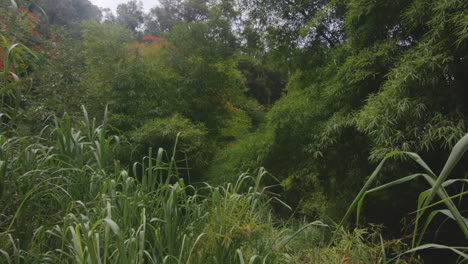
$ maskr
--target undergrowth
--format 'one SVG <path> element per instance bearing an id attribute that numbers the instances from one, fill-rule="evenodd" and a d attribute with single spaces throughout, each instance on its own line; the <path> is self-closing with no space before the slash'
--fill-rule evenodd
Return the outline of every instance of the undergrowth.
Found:
<path id="1" fill-rule="evenodd" d="M 378 228 L 348 230 L 318 221 L 299 221 L 293 217 L 289 220 L 276 218 L 271 205 L 271 201 L 289 209 L 278 196 L 270 191 L 271 186 L 264 186 L 264 178 L 269 176 L 263 168 L 255 175 L 241 174 L 235 182 L 214 186 L 207 183 L 188 185 L 183 161 L 176 159 L 175 150 L 171 151 L 149 149 L 149 155 L 129 168 L 124 168 L 114 157 L 114 149 L 119 143 L 118 137 L 107 135 L 106 117 L 101 125 L 90 119 L 83 107 L 84 119 L 76 125 L 68 118 L 56 119 L 53 125 L 45 128 L 40 136 L 30 137 L 0 136 L 0 199 L 2 206 L 0 214 L 0 261 L 4 263 L 224 263 L 418 263 L 417 257 L 403 254 L 408 248 L 402 240 L 384 241 Z"/>

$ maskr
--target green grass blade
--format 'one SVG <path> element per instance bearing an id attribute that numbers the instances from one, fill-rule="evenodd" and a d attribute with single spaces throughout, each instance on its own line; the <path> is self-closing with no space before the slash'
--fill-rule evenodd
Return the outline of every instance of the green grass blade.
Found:
<path id="1" fill-rule="evenodd" d="M 363 202 L 366 195 L 373 192 L 378 191 L 395 186 L 401 184 L 402 184 L 420 177 L 425 175 L 419 173 L 418 174 L 414 174 L 391 182 L 377 187 L 369 190 L 364 193 L 358 203 L 356 211 L 357 211 L 356 219 L 356 223 L 358 224 L 360 219 L 360 214 L 362 210 Z"/>
<path id="2" fill-rule="evenodd" d="M 468 134 L 466 134 L 454 147 L 442 171 L 437 179 L 433 185 L 431 191 L 423 204 L 423 208 L 427 206 L 438 193 L 442 194 L 442 196 L 444 191 L 441 191 L 442 185 L 446 180 L 449 175 L 458 162 L 462 157 L 468 148 Z M 455 205 L 451 204 L 449 208 L 452 212 L 456 218 L 459 225 L 464 233 L 466 238 L 468 238 L 468 225 L 463 221 L 461 216 L 459 213 L 452 211 Z M 444 199 L 448 197 L 441 197 Z"/>
<path id="3" fill-rule="evenodd" d="M 11 258 L 10 258 L 9 254 L 5 251 L 1 249 L 0 248 L 0 253 L 4 256 L 8 264 L 12 264 Z"/>
<path id="4" fill-rule="evenodd" d="M 205 234 L 206 233 L 203 233 L 199 235 L 192 246 L 192 247 L 188 255 L 187 259 L 186 264 L 189 264 L 190 263 L 190 259 L 195 248 L 195 247 L 201 239 Z"/>
<path id="5" fill-rule="evenodd" d="M 437 249 L 441 249 L 450 250 L 457 254 L 466 260 L 468 260 L 468 254 L 465 253 L 460 250 L 468 250 L 468 247 L 452 247 L 443 245 L 435 244 L 426 244 L 410 249 L 412 250 L 407 251 L 400 255 L 400 256 L 406 254 L 414 252 L 421 250 L 430 249 L 430 248 Z"/>
<path id="6" fill-rule="evenodd" d="M 343 226 L 344 224 L 348 219 L 356 208 L 359 202 L 369 188 L 375 181 L 377 178 L 380 171 L 387 160 L 392 157 L 396 155 L 398 155 L 403 153 L 405 152 L 392 152 L 388 154 L 387 154 L 374 171 L 364 185 L 347 210 L 347 211 L 335 230 L 332 235 L 332 237 L 329 243 L 329 247 L 334 241 L 334 240 Z"/>
<path id="7" fill-rule="evenodd" d="M 243 264 L 245 264 L 245 261 L 241 250 L 239 249 L 236 250 L 236 251 L 238 255 L 240 263 Z"/>
<path id="8" fill-rule="evenodd" d="M 304 226 L 294 233 L 293 235 L 285 237 L 284 239 L 279 242 L 274 246 L 273 247 L 274 250 L 276 250 L 285 246 L 293 239 L 302 232 L 309 227 L 312 226 L 326 227 L 328 228 L 329 226 L 320 221 L 315 221 L 313 222 L 308 224 Z"/>

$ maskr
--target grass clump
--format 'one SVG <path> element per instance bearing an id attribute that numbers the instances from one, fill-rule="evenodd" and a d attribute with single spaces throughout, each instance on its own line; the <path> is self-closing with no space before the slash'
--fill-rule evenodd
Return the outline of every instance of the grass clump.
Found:
<path id="1" fill-rule="evenodd" d="M 269 203 L 270 198 L 261 182 L 266 174 L 263 170 L 255 177 L 243 174 L 234 182 L 215 187 L 205 183 L 196 186 L 188 185 L 175 154 L 159 149 L 153 156 L 153 151 L 139 163 L 135 163 L 130 170 L 123 167 L 113 157 L 113 147 L 119 143 L 116 137 L 106 135 L 106 121 L 98 127 L 95 120 L 90 120 L 84 110 L 85 120 L 77 125 L 66 119 L 56 121 L 46 136 L 29 138 L 1 137 L 1 173 L 2 177 L 0 237 L 1 262 L 11 263 L 238 263 L 242 253 L 242 258 L 268 259 L 268 263 L 282 263 L 283 255 L 274 244 L 283 240 L 287 232 L 275 226 L 276 221 Z"/>

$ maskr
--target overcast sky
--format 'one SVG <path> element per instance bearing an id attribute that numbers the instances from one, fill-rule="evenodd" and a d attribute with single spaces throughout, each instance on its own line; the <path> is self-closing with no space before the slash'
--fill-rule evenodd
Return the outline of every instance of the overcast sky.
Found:
<path id="1" fill-rule="evenodd" d="M 90 0 L 91 2 L 99 7 L 110 8 L 115 14 L 116 8 L 119 4 L 120 4 L 128 2 L 130 0 Z M 154 7 L 158 4 L 158 0 L 140 0 L 143 4 L 143 5 L 145 12 L 148 12 L 150 8 Z"/>

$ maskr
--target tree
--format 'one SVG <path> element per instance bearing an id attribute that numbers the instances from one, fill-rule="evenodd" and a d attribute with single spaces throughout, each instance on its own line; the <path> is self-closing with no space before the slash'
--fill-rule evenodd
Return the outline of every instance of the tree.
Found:
<path id="1" fill-rule="evenodd" d="M 144 15 L 142 1 L 133 0 L 126 3 L 117 6 L 117 12 L 116 23 L 126 28 L 135 32 L 137 29 L 141 28 L 144 22 Z"/>
<path id="2" fill-rule="evenodd" d="M 78 37 L 80 33 L 80 22 L 84 20 L 93 20 L 100 21 L 102 14 L 98 7 L 94 5 L 88 0 L 38 0 L 29 6 L 30 10 L 40 15 L 42 21 L 47 22 L 42 26 L 41 31 L 48 31 L 48 24 L 53 25 L 63 26 L 67 28 L 72 36 Z"/>
<path id="3" fill-rule="evenodd" d="M 89 22 L 84 32 L 85 52 L 89 69 L 84 82 L 91 91 L 91 98 L 95 98 L 98 110 L 108 103 L 110 111 L 109 121 L 112 126 L 122 132 L 132 140 L 135 131 L 141 134 L 147 133 L 156 120 L 171 120 L 170 117 L 177 114 L 195 124 L 205 127 L 210 138 L 230 138 L 232 133 L 240 134 L 236 129 L 223 129 L 231 125 L 230 119 L 241 119 L 245 124 L 244 132 L 250 127 L 250 118 L 244 114 L 235 115 L 230 112 L 241 112 L 238 107 L 243 97 L 244 79 L 237 67 L 239 57 L 237 40 L 232 32 L 231 23 L 220 9 L 210 14 L 209 19 L 205 21 L 182 22 L 176 25 L 162 37 L 158 36 L 146 35 L 141 42 L 137 42 L 130 32 L 118 24 Z M 146 147 L 140 147 L 139 151 L 146 151 Z M 146 143 L 140 141 L 136 145 Z M 135 155 L 145 155 L 140 152 Z"/>
<path id="4" fill-rule="evenodd" d="M 148 33 L 157 35 L 171 30 L 176 24 L 183 22 L 191 23 L 197 21 L 203 21 L 208 18 L 209 10 L 208 6 L 209 0 L 161 0 L 160 2 L 161 6 L 157 6 L 151 9 L 147 17 L 146 27 Z"/>
<path id="5" fill-rule="evenodd" d="M 26 95 L 30 90 L 26 88 L 32 84 L 32 80 L 30 74 L 33 66 L 41 54 L 47 55 L 55 55 L 45 43 L 45 39 L 42 34 L 37 31 L 37 26 L 40 21 L 39 17 L 25 9 L 14 6 L 10 9 L 0 8 L 0 89 L 2 96 L 0 104 L 0 110 L 2 113 L 0 129 L 8 131 L 16 126 L 16 122 L 24 113 L 25 104 L 24 103 Z"/>
<path id="6" fill-rule="evenodd" d="M 341 41 L 343 37 L 342 30 L 343 5 L 338 1 L 332 2 L 325 0 L 309 0 L 303 1 L 293 0 L 283 1 L 277 0 L 273 1 L 261 0 L 241 0 L 240 9 L 247 14 L 248 23 L 255 28 L 263 32 L 267 32 L 267 42 L 271 48 L 277 48 L 283 43 L 288 43 L 297 47 L 309 45 L 317 41 L 331 46 L 335 45 Z"/>

